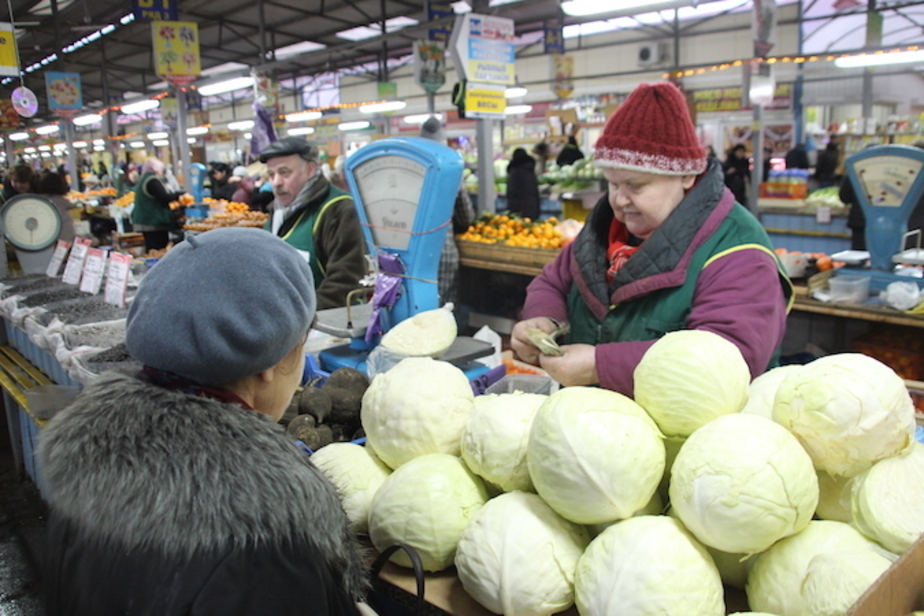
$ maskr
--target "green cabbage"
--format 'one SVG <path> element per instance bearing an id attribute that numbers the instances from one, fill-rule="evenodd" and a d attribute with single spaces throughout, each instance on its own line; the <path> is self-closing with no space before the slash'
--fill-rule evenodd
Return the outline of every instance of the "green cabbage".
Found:
<path id="1" fill-rule="evenodd" d="M 735 345 L 717 334 L 702 330 L 682 330 L 668 333 L 649 348 L 634 371 L 634 394 L 636 402 L 648 412 L 666 436 L 687 437 L 700 427 L 719 416 L 739 412 L 747 402 L 750 374 L 748 366 Z"/>
<path id="2" fill-rule="evenodd" d="M 458 333 L 456 320 L 453 315 L 453 304 L 449 303 L 440 308 L 421 312 L 395 325 L 381 338 L 381 345 L 385 348 L 409 356 L 421 356 L 438 357 L 446 351 L 456 339 Z"/>
<path id="3" fill-rule="evenodd" d="M 889 367 L 866 355 L 846 353 L 822 357 L 808 364 L 784 379 L 780 385 L 774 402 L 773 419 L 793 432 L 811 456 L 816 468 L 831 474 L 849 478 L 867 469 L 877 461 L 897 454 L 912 445 L 915 426 L 913 404 L 902 379 Z"/>
<path id="4" fill-rule="evenodd" d="M 343 507 L 351 523 L 351 528 L 357 532 L 366 532 L 368 528 L 368 518 L 374 494 L 389 475 L 391 471 L 376 455 L 366 448 L 352 443 L 332 443 L 320 449 L 312 455 L 311 461 L 331 482 L 337 490 Z"/>
<path id="5" fill-rule="evenodd" d="M 581 616 L 645 616 L 649 615 L 674 616 L 725 616 L 723 588 L 719 573 L 705 549 L 685 530 L 680 522 L 668 516 L 643 516 L 628 519 L 611 526 L 593 540 L 579 561 L 575 575 L 575 599 Z"/>
<path id="6" fill-rule="evenodd" d="M 819 554 L 812 559 L 807 568 L 803 589 L 803 616 L 843 616 L 859 598 L 891 565 L 891 561 L 883 556 L 867 550 L 858 551 L 841 551 L 834 554 Z"/>
<path id="7" fill-rule="evenodd" d="M 672 507 L 685 526 L 704 544 L 726 552 L 750 554 L 763 551 L 780 539 L 801 531 L 810 521 L 818 503 L 818 484 L 811 460 L 793 436 L 778 424 L 759 416 L 739 414 L 721 416 L 693 433 L 682 447 L 673 465 L 669 492 Z"/>
<path id="8" fill-rule="evenodd" d="M 530 476 L 539 495 L 562 517 L 581 524 L 598 524 L 629 517 L 649 502 L 663 473 L 665 454 L 662 438 L 654 423 L 644 410 L 630 399 L 613 391 L 588 387 L 568 387 L 550 396 L 534 418 L 527 447 L 527 459 Z"/>
<path id="9" fill-rule="evenodd" d="M 483 395 L 475 398 L 474 409 L 462 434 L 461 447 L 462 458 L 473 472 L 504 492 L 511 492 L 516 490 L 534 491 L 526 460 L 527 443 L 533 419 L 539 408 L 549 397 L 544 395 L 516 392 L 511 394 Z"/>
<path id="10" fill-rule="evenodd" d="M 769 419 L 773 419 L 773 408 L 775 396 L 781 382 L 789 375 L 801 369 L 801 365 L 788 365 L 775 368 L 755 378 L 750 384 L 748 394 L 748 400 L 741 412 L 747 414 L 756 414 Z"/>
<path id="11" fill-rule="evenodd" d="M 903 554 L 924 531 L 924 445 L 916 442 L 908 453 L 877 462 L 872 468 L 854 479 L 851 503 L 854 526 L 893 553 Z"/>
<path id="12" fill-rule="evenodd" d="M 417 456 L 433 453 L 444 453 L 457 456 L 461 453 L 461 436 L 473 408 L 473 394 L 470 383 L 462 370 L 451 364 L 429 358 L 408 358 L 402 360 L 390 370 L 376 375 L 362 398 L 361 420 L 368 442 L 383 462 L 394 469 Z"/>
<path id="13" fill-rule="evenodd" d="M 565 610 L 573 604 L 573 579 L 578 560 L 589 543 L 587 530 L 560 517 L 538 495 L 522 492 L 511 492 L 492 499 L 480 510 L 462 533 L 455 560 L 459 578 L 467 592 L 482 605 L 493 612 L 510 616 L 545 616 Z"/>
<path id="14" fill-rule="evenodd" d="M 409 545 L 419 552 L 425 571 L 440 571 L 452 565 L 459 539 L 464 529 L 488 499 L 487 489 L 481 479 L 470 472 L 459 458 L 445 454 L 430 454 L 415 458 L 403 465 L 389 476 L 373 497 L 369 520 L 369 535 L 374 546 L 379 552 L 395 544 Z M 390 559 L 395 563 L 407 567 L 411 566 L 409 559 L 401 550 Z"/>

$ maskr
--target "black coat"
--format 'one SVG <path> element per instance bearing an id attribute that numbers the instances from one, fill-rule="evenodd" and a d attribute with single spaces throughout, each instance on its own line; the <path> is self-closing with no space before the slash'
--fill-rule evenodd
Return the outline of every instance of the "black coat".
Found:
<path id="1" fill-rule="evenodd" d="M 366 584 L 361 557 L 333 487 L 278 425 L 265 416 L 237 405 L 161 388 L 133 376 L 108 372 L 91 383 L 72 406 L 58 414 L 42 431 L 39 458 L 50 501 L 45 584 L 47 616 L 65 615 L 284 615 L 307 614 L 357 616 L 356 600 L 363 594 Z"/>
<path id="2" fill-rule="evenodd" d="M 508 208 L 511 213 L 518 213 L 522 216 L 536 220 L 540 214 L 540 197 L 538 187 L 538 181 L 535 171 L 535 161 L 529 154 L 521 157 L 516 157 L 508 164 L 507 198 Z"/>

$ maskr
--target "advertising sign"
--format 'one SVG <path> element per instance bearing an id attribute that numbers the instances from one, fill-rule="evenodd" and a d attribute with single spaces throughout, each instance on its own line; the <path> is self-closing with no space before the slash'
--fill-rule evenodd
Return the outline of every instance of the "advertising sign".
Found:
<path id="1" fill-rule="evenodd" d="M 177 86 L 188 85 L 201 75 L 198 28 L 198 24 L 194 22 L 162 21 L 152 21 L 152 29 L 155 67 L 156 75 Z"/>
<path id="2" fill-rule="evenodd" d="M 149 20 L 176 21 L 178 17 L 178 0 L 132 0 L 132 11 L 136 20 Z"/>
<path id="3" fill-rule="evenodd" d="M 443 1 L 430 0 L 428 8 L 428 21 L 432 22 L 454 16 L 455 12 L 452 7 L 452 3 Z M 452 31 L 452 24 L 446 24 L 435 28 L 431 28 L 428 33 L 429 40 L 434 41 L 439 41 L 445 43 L 449 41 Z"/>
<path id="4" fill-rule="evenodd" d="M 474 82 L 508 85 L 515 84 L 515 62 L 514 23 L 513 19 L 470 13 L 457 15 L 450 44 L 450 48 L 456 69 L 463 79 Z"/>
<path id="5" fill-rule="evenodd" d="M 573 56 L 565 54 L 555 54 L 551 56 L 553 78 L 552 82 L 554 92 L 559 99 L 564 99 L 571 95 L 574 87 L 573 84 L 574 60 Z"/>
<path id="6" fill-rule="evenodd" d="M 445 50 L 445 44 L 439 41 L 418 41 L 414 41 L 414 70 L 415 82 L 428 93 L 435 94 L 446 81 L 445 71 L 446 67 Z"/>
<path id="7" fill-rule="evenodd" d="M 565 50 L 562 26 L 560 22 L 556 21 L 549 21 L 544 24 L 544 53 L 549 54 L 563 54 Z"/>
<path id="8" fill-rule="evenodd" d="M 502 85 L 469 83 L 465 93 L 465 112 L 467 118 L 486 119 L 503 119 L 505 115 L 506 103 L 505 91 L 506 87 Z"/>
<path id="9" fill-rule="evenodd" d="M 81 110 L 83 106 L 80 75 L 77 73 L 45 72 L 45 80 L 49 109 L 64 117 L 71 117 Z"/>
<path id="10" fill-rule="evenodd" d="M 11 76 L 18 77 L 20 73 L 18 61 L 18 54 L 13 25 L 9 23 L 0 23 L 0 76 Z"/>

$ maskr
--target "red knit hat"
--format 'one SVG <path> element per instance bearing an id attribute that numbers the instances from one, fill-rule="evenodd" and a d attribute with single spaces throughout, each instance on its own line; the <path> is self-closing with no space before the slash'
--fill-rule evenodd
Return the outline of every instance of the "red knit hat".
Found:
<path id="1" fill-rule="evenodd" d="M 649 173 L 667 175 L 698 175 L 706 169 L 707 162 L 705 149 L 699 144 L 684 96 L 676 86 L 666 81 L 653 84 L 640 84 L 616 110 L 606 123 L 603 134 L 595 145 L 595 166 L 603 168 L 630 169 Z"/>

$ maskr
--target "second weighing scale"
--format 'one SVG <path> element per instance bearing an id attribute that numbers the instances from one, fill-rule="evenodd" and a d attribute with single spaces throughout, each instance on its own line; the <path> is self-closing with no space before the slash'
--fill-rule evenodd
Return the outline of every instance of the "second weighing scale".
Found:
<path id="1" fill-rule="evenodd" d="M 909 217 L 924 193 L 924 150 L 915 147 L 899 145 L 884 145 L 870 148 L 850 155 L 845 161 L 846 171 L 866 220 L 865 238 L 869 254 L 870 268 L 861 272 L 871 277 L 870 290 L 881 291 L 894 281 L 914 282 L 924 289 L 924 278 L 899 275 L 893 272 L 897 265 L 924 265 L 924 251 L 921 247 L 921 233 L 907 233 Z M 906 239 L 917 237 L 916 245 L 908 249 Z"/>
<path id="2" fill-rule="evenodd" d="M 21 268 L 24 274 L 44 273 L 53 255 L 56 243 L 62 228 L 61 216 L 56 206 L 48 199 L 35 194 L 23 194 L 12 197 L 0 210 L 0 223 L 5 237 L 13 245 Z"/>
<path id="3" fill-rule="evenodd" d="M 440 259 L 462 177 L 464 162 L 458 152 L 434 141 L 417 137 L 398 137 L 379 140 L 359 148 L 345 163 L 345 175 L 358 212 L 368 250 L 376 264 L 377 290 L 389 283 L 398 287 L 393 303 L 380 307 L 378 324 L 371 323 L 370 314 L 375 312 L 378 290 L 371 305 L 343 307 L 318 312 L 317 329 L 335 335 L 353 338 L 351 344 L 320 351 L 321 368 L 329 371 L 341 367 L 350 367 L 365 371 L 365 358 L 378 342 L 379 334 L 368 333 L 369 326 L 385 332 L 398 323 L 419 313 L 440 307 L 437 279 Z M 461 366 L 465 361 L 493 353 L 492 345 L 460 336 L 441 359 Z"/>

